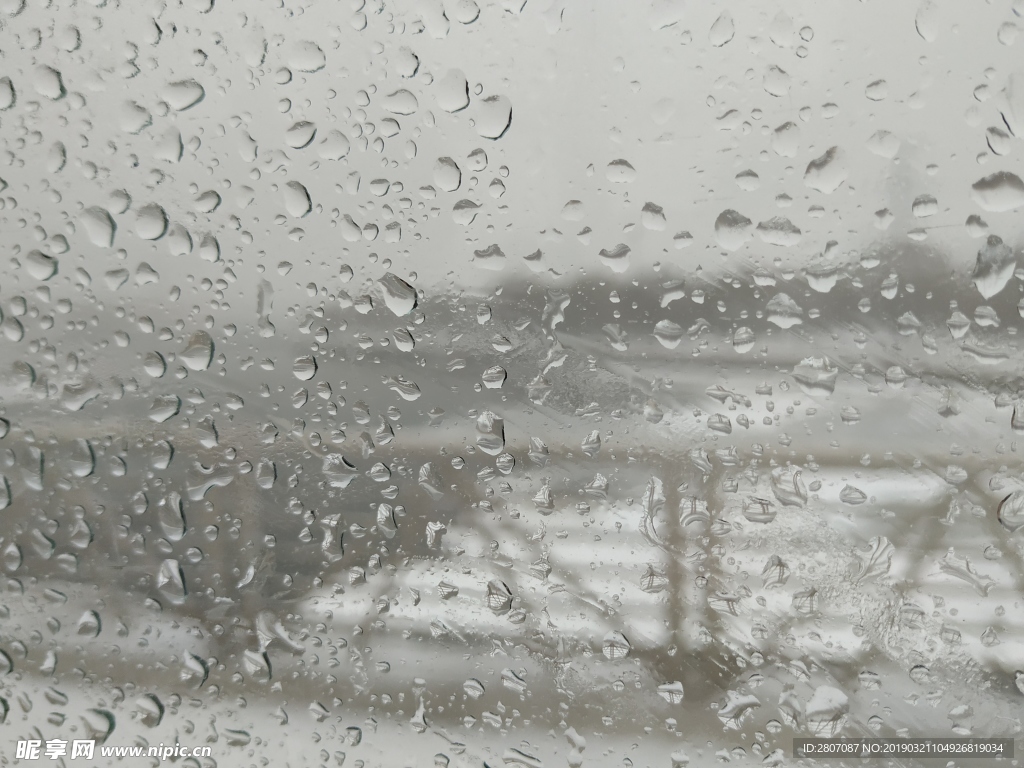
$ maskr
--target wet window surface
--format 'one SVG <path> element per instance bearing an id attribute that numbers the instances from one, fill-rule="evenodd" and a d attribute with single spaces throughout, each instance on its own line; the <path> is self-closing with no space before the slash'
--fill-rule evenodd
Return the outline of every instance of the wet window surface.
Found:
<path id="1" fill-rule="evenodd" d="M 96 765 L 120 763 L 100 746 L 208 746 L 180 766 L 343 766 L 395 768 L 792 765 L 794 737 L 1018 737 L 1024 720 L 1024 264 L 1024 40 L 1024 2 L 568 2 L 564 0 L 244 0 L 0 0 L 0 764 L 34 764 L 14 746 L 35 739 L 47 764 L 87 765 L 81 756 L 44 754 L 50 740 L 93 741 Z"/>

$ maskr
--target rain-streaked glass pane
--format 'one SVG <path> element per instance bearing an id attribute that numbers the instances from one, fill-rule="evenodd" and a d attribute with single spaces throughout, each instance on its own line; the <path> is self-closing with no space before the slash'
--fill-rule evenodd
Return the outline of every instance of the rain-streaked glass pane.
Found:
<path id="1" fill-rule="evenodd" d="M 1024 0 L 868 2 L 637 0 L 0 0 L 0 764 L 112 765 L 547 768 L 813 764 L 793 754 L 796 737 L 1017 737 L 1024 727 L 1024 180 Z M 977 765 L 976 757 L 904 758 L 899 765 Z"/>

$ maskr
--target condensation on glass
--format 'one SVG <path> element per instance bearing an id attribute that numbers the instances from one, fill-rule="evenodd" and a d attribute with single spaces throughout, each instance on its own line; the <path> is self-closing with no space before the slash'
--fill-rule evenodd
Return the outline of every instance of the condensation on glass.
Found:
<path id="1" fill-rule="evenodd" d="M 1024 707 L 1024 266 L 1024 57 L 1024 2 L 595 2 L 556 0 L 245 0 L 0 0 L 0 754 L 12 755 L 17 740 L 92 740 L 97 745 L 210 745 L 210 756 L 180 759 L 183 766 L 637 766 L 776 765 L 792 760 L 793 737 L 1020 737 Z"/>

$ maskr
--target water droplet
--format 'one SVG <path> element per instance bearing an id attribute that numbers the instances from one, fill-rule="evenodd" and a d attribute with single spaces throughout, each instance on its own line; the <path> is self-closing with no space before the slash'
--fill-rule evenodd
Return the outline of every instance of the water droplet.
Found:
<path id="1" fill-rule="evenodd" d="M 505 369 L 500 366 L 492 366 L 485 370 L 481 377 L 482 382 L 487 389 L 500 389 L 504 384 L 507 378 L 507 373 Z"/>
<path id="2" fill-rule="evenodd" d="M 451 69 L 443 77 L 436 81 L 436 95 L 438 106 L 443 110 L 450 113 L 457 113 L 470 105 L 469 86 L 467 79 L 461 70 Z"/>
<path id="3" fill-rule="evenodd" d="M 269 459 L 263 458 L 258 463 L 256 469 L 255 476 L 257 484 L 262 490 L 268 490 L 274 486 L 277 476 L 275 463 Z"/>
<path id="4" fill-rule="evenodd" d="M 443 191 L 450 192 L 458 190 L 461 184 L 461 172 L 455 161 L 449 157 L 440 157 L 435 164 L 433 172 L 433 177 L 435 185 Z"/>
<path id="5" fill-rule="evenodd" d="M 915 19 L 915 26 L 917 31 L 921 38 L 930 43 L 935 41 L 938 36 L 938 31 L 939 16 L 938 7 L 934 0 L 922 0 L 918 8 Z"/>
<path id="6" fill-rule="evenodd" d="M 295 377 L 301 381 L 309 381 L 316 375 L 318 367 L 316 356 L 310 355 L 304 355 L 294 359 L 292 370 Z"/>
<path id="7" fill-rule="evenodd" d="M 1014 533 L 1024 527 L 1024 491 L 1015 491 L 1000 502 L 997 513 L 998 518 L 1000 522 L 1010 533 Z"/>
<path id="8" fill-rule="evenodd" d="M 397 316 L 405 316 L 414 310 L 417 304 L 417 295 L 414 287 L 389 271 L 379 280 L 382 290 L 386 306 Z"/>
<path id="9" fill-rule="evenodd" d="M 635 180 L 637 174 L 634 168 L 629 162 L 624 159 L 617 159 L 610 162 L 606 169 L 606 176 L 608 180 L 614 183 L 629 183 Z"/>
<path id="10" fill-rule="evenodd" d="M 917 218 L 924 218 L 932 216 L 938 213 L 938 204 L 936 198 L 930 195 L 921 195 L 916 198 L 912 205 L 912 213 Z"/>
<path id="11" fill-rule="evenodd" d="M 641 219 L 644 227 L 651 231 L 663 231 L 666 226 L 666 219 L 663 208 L 651 202 L 646 202 L 643 207 L 641 214 Z"/>
<path id="12" fill-rule="evenodd" d="M 599 253 L 602 263 L 616 273 L 624 273 L 629 267 L 630 263 L 629 256 L 631 249 L 626 245 L 621 243 L 610 249 L 602 249 Z"/>
<path id="13" fill-rule="evenodd" d="M 480 8 L 474 0 L 457 0 L 453 10 L 453 18 L 458 22 L 462 24 L 471 24 L 477 20 L 480 14 Z"/>
<path id="14" fill-rule="evenodd" d="M 757 226 L 757 233 L 763 242 L 777 246 L 788 247 L 798 244 L 802 236 L 802 231 L 788 219 L 781 217 L 774 217 L 766 221 L 760 222 Z"/>
<path id="15" fill-rule="evenodd" d="M 189 79 L 170 83 L 161 92 L 161 97 L 174 111 L 183 111 L 189 109 L 202 101 L 205 96 L 205 91 L 202 85 L 193 79 Z"/>
<path id="16" fill-rule="evenodd" d="M 98 207 L 90 207 L 83 212 L 80 220 L 88 238 L 93 245 L 100 247 L 112 247 L 116 228 L 115 224 L 109 212 L 105 209 Z"/>
<path id="17" fill-rule="evenodd" d="M 974 200 L 983 210 L 991 212 L 1005 212 L 1024 206 L 1024 182 L 1016 174 L 1006 171 L 1001 171 L 980 179 L 971 186 Z"/>
<path id="18" fill-rule="evenodd" d="M 188 594 L 186 586 L 184 573 L 178 561 L 173 559 L 164 559 L 161 564 L 156 576 L 156 587 L 159 592 L 172 602 L 181 602 Z"/>
<path id="19" fill-rule="evenodd" d="M 283 191 L 285 208 L 289 215 L 296 218 L 301 218 L 309 214 L 312 209 L 312 202 L 309 194 L 305 186 L 298 182 L 291 181 L 284 184 Z"/>
<path id="20" fill-rule="evenodd" d="M 739 172 L 735 177 L 735 181 L 740 188 L 745 191 L 756 191 L 760 186 L 760 178 L 757 173 L 752 170 L 749 169 Z"/>
<path id="21" fill-rule="evenodd" d="M 191 371 L 202 371 L 208 369 L 212 361 L 214 352 L 214 343 L 208 332 L 199 330 L 193 333 L 190 337 L 184 351 L 180 353 L 179 358 Z"/>
<path id="22" fill-rule="evenodd" d="M 660 684 L 657 689 L 658 695 L 670 704 L 677 705 L 683 702 L 684 696 L 684 689 L 682 683 L 677 681 Z"/>
<path id="23" fill-rule="evenodd" d="M 81 717 L 84 734 L 90 739 L 94 740 L 99 744 L 103 744 L 109 737 L 116 725 L 115 716 L 107 710 L 99 709 L 88 709 Z"/>
<path id="24" fill-rule="evenodd" d="M 713 24 L 709 33 L 709 41 L 713 47 L 721 47 L 727 44 L 734 38 L 735 32 L 735 26 L 732 17 L 728 11 L 723 11 Z"/>
<path id="25" fill-rule="evenodd" d="M 287 63 L 290 68 L 300 72 L 313 73 L 322 70 L 326 65 L 326 57 L 322 49 L 312 41 L 300 41 L 293 44 L 288 52 Z"/>
<path id="26" fill-rule="evenodd" d="M 477 133 L 482 137 L 494 140 L 500 139 L 508 131 L 512 121 L 512 102 L 504 95 L 493 95 L 485 98 L 479 103 L 476 119 L 476 125 Z"/>
<path id="27" fill-rule="evenodd" d="M 734 350 L 740 354 L 744 354 L 750 351 L 755 344 L 757 339 L 755 334 L 749 327 L 741 326 L 734 331 L 732 341 Z"/>
<path id="28" fill-rule="evenodd" d="M 382 103 L 383 107 L 388 111 L 394 114 L 403 115 L 410 115 L 415 113 L 418 108 L 418 101 L 414 94 L 406 89 L 399 89 L 385 97 Z"/>
<path id="29" fill-rule="evenodd" d="M 135 230 L 137 235 L 144 240 L 157 240 L 164 236 L 168 227 L 168 216 L 161 206 L 154 204 L 147 204 L 138 209 L 136 213 Z"/>
<path id="30" fill-rule="evenodd" d="M 602 650 L 605 657 L 610 660 L 619 660 L 627 657 L 631 650 L 631 644 L 623 634 L 616 629 L 607 633 L 604 638 L 602 646 Z"/>
<path id="31" fill-rule="evenodd" d="M 829 195 L 838 189 L 848 177 L 845 154 L 839 147 L 832 147 L 819 157 L 809 162 L 804 175 L 804 181 L 806 186 Z"/>
<path id="32" fill-rule="evenodd" d="M 809 729 L 816 738 L 833 738 L 843 730 L 849 710 L 849 699 L 845 693 L 835 687 L 822 685 L 816 688 L 807 704 L 806 711 L 806 721 Z"/>
<path id="33" fill-rule="evenodd" d="M 16 103 L 16 92 L 9 76 L 0 77 L 0 111 L 4 111 L 10 109 Z"/>
<path id="34" fill-rule="evenodd" d="M 36 92 L 45 98 L 52 100 L 57 100 L 63 98 L 66 94 L 61 73 L 57 70 L 47 65 L 40 65 L 35 70 L 33 74 L 33 86 Z"/>
<path id="35" fill-rule="evenodd" d="M 384 384 L 390 389 L 397 393 L 403 400 L 410 401 L 416 401 L 422 394 L 418 385 L 413 381 L 401 376 L 388 376 L 384 378 Z"/>
<path id="36" fill-rule="evenodd" d="M 504 269 L 506 261 L 505 255 L 501 249 L 496 243 L 484 249 L 474 251 L 474 258 L 473 263 L 477 266 L 486 270 L 493 271 L 500 271 Z"/>
<path id="37" fill-rule="evenodd" d="M 31 250 L 26 257 L 26 270 L 32 278 L 40 281 L 44 281 L 48 280 L 56 274 L 58 269 L 58 260 L 53 257 L 36 250 Z"/>
<path id="38" fill-rule="evenodd" d="M 181 405 L 180 398 L 174 395 L 164 395 L 155 397 L 152 403 L 148 415 L 151 420 L 157 423 L 161 423 L 165 422 L 174 416 L 179 412 Z"/>
<path id="39" fill-rule="evenodd" d="M 760 706 L 760 700 L 751 694 L 742 695 L 734 691 L 727 691 L 726 696 L 726 701 L 718 707 L 717 715 L 724 727 L 730 730 L 737 730 L 741 728 L 744 722 L 754 716 L 754 710 Z"/>
<path id="40" fill-rule="evenodd" d="M 325 160 L 337 161 L 348 155 L 351 147 L 351 143 L 348 137 L 343 133 L 336 129 L 330 129 L 324 136 L 319 145 L 318 152 L 318 156 Z"/>
<path id="41" fill-rule="evenodd" d="M 670 349 L 676 348 L 682 340 L 684 334 L 684 330 L 681 326 L 674 322 L 666 319 L 658 322 L 655 326 L 654 331 L 654 335 L 657 339 L 665 348 Z"/>
<path id="42" fill-rule="evenodd" d="M 768 321 L 781 328 L 786 329 L 802 323 L 803 310 L 787 293 L 778 293 L 768 301 L 766 308 Z"/>
<path id="43" fill-rule="evenodd" d="M 791 574 L 791 570 L 787 564 L 777 555 L 772 555 L 768 560 L 762 570 L 762 578 L 764 589 L 772 589 L 784 586 L 788 580 Z"/>
<path id="44" fill-rule="evenodd" d="M 742 247 L 751 237 L 752 221 L 735 210 L 727 209 L 718 216 L 714 224 L 716 241 L 724 250 L 735 251 Z"/>
<path id="45" fill-rule="evenodd" d="M 772 136 L 772 148 L 775 153 L 783 157 L 794 157 L 798 154 L 800 133 L 798 126 L 792 122 L 786 122 L 775 129 Z"/>
<path id="46" fill-rule="evenodd" d="M 1013 251 L 998 236 L 990 235 L 984 247 L 979 250 L 972 278 L 975 286 L 984 299 L 988 299 L 1003 291 L 1013 274 L 1017 264 Z"/>
<path id="47" fill-rule="evenodd" d="M 834 390 L 839 371 L 827 357 L 810 357 L 803 360 L 794 370 L 794 378 L 802 388 L 809 394 L 831 394 Z"/>
<path id="48" fill-rule="evenodd" d="M 863 503 L 867 500 L 867 496 L 864 492 L 857 488 L 848 484 L 840 491 L 839 498 L 843 503 L 851 505 L 858 505 Z"/>
<path id="49" fill-rule="evenodd" d="M 788 95 L 791 85 L 791 76 L 778 66 L 773 65 L 768 68 L 763 80 L 763 86 L 765 91 L 769 94 L 776 97 L 782 97 Z"/>
<path id="50" fill-rule="evenodd" d="M 476 419 L 477 436 L 476 444 L 479 449 L 488 455 L 496 456 L 504 450 L 505 441 L 504 430 L 504 420 L 497 416 L 492 411 L 483 411 Z"/>
<path id="51" fill-rule="evenodd" d="M 869 83 L 865 90 L 865 94 L 866 98 L 872 101 L 882 101 L 886 99 L 888 95 L 888 86 L 885 80 L 880 79 Z"/>
<path id="52" fill-rule="evenodd" d="M 285 133 L 285 143 L 290 147 L 294 149 L 303 149 L 313 142 L 317 133 L 317 129 L 314 123 L 307 121 L 298 121 L 291 126 Z"/>
<path id="53" fill-rule="evenodd" d="M 866 144 L 869 151 L 876 155 L 887 159 L 891 159 L 895 157 L 899 151 L 901 144 L 900 140 L 890 132 L 883 130 L 878 130 L 869 138 Z"/>

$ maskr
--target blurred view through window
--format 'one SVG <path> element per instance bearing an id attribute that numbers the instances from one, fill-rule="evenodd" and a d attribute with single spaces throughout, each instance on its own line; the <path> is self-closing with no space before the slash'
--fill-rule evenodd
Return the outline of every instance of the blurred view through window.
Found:
<path id="1" fill-rule="evenodd" d="M 181 766 L 342 766 L 399 768 L 792 765 L 794 736 L 1020 737 L 1024 710 L 1024 264 L 1024 52 L 1022 0 L 887 2 L 459 0 L 0 0 L 0 764 L 34 764 L 14 754 L 18 741 L 79 740 L 100 745 L 210 747 L 208 756 L 174 757 Z M 69 751 L 53 764 L 85 765 Z"/>

